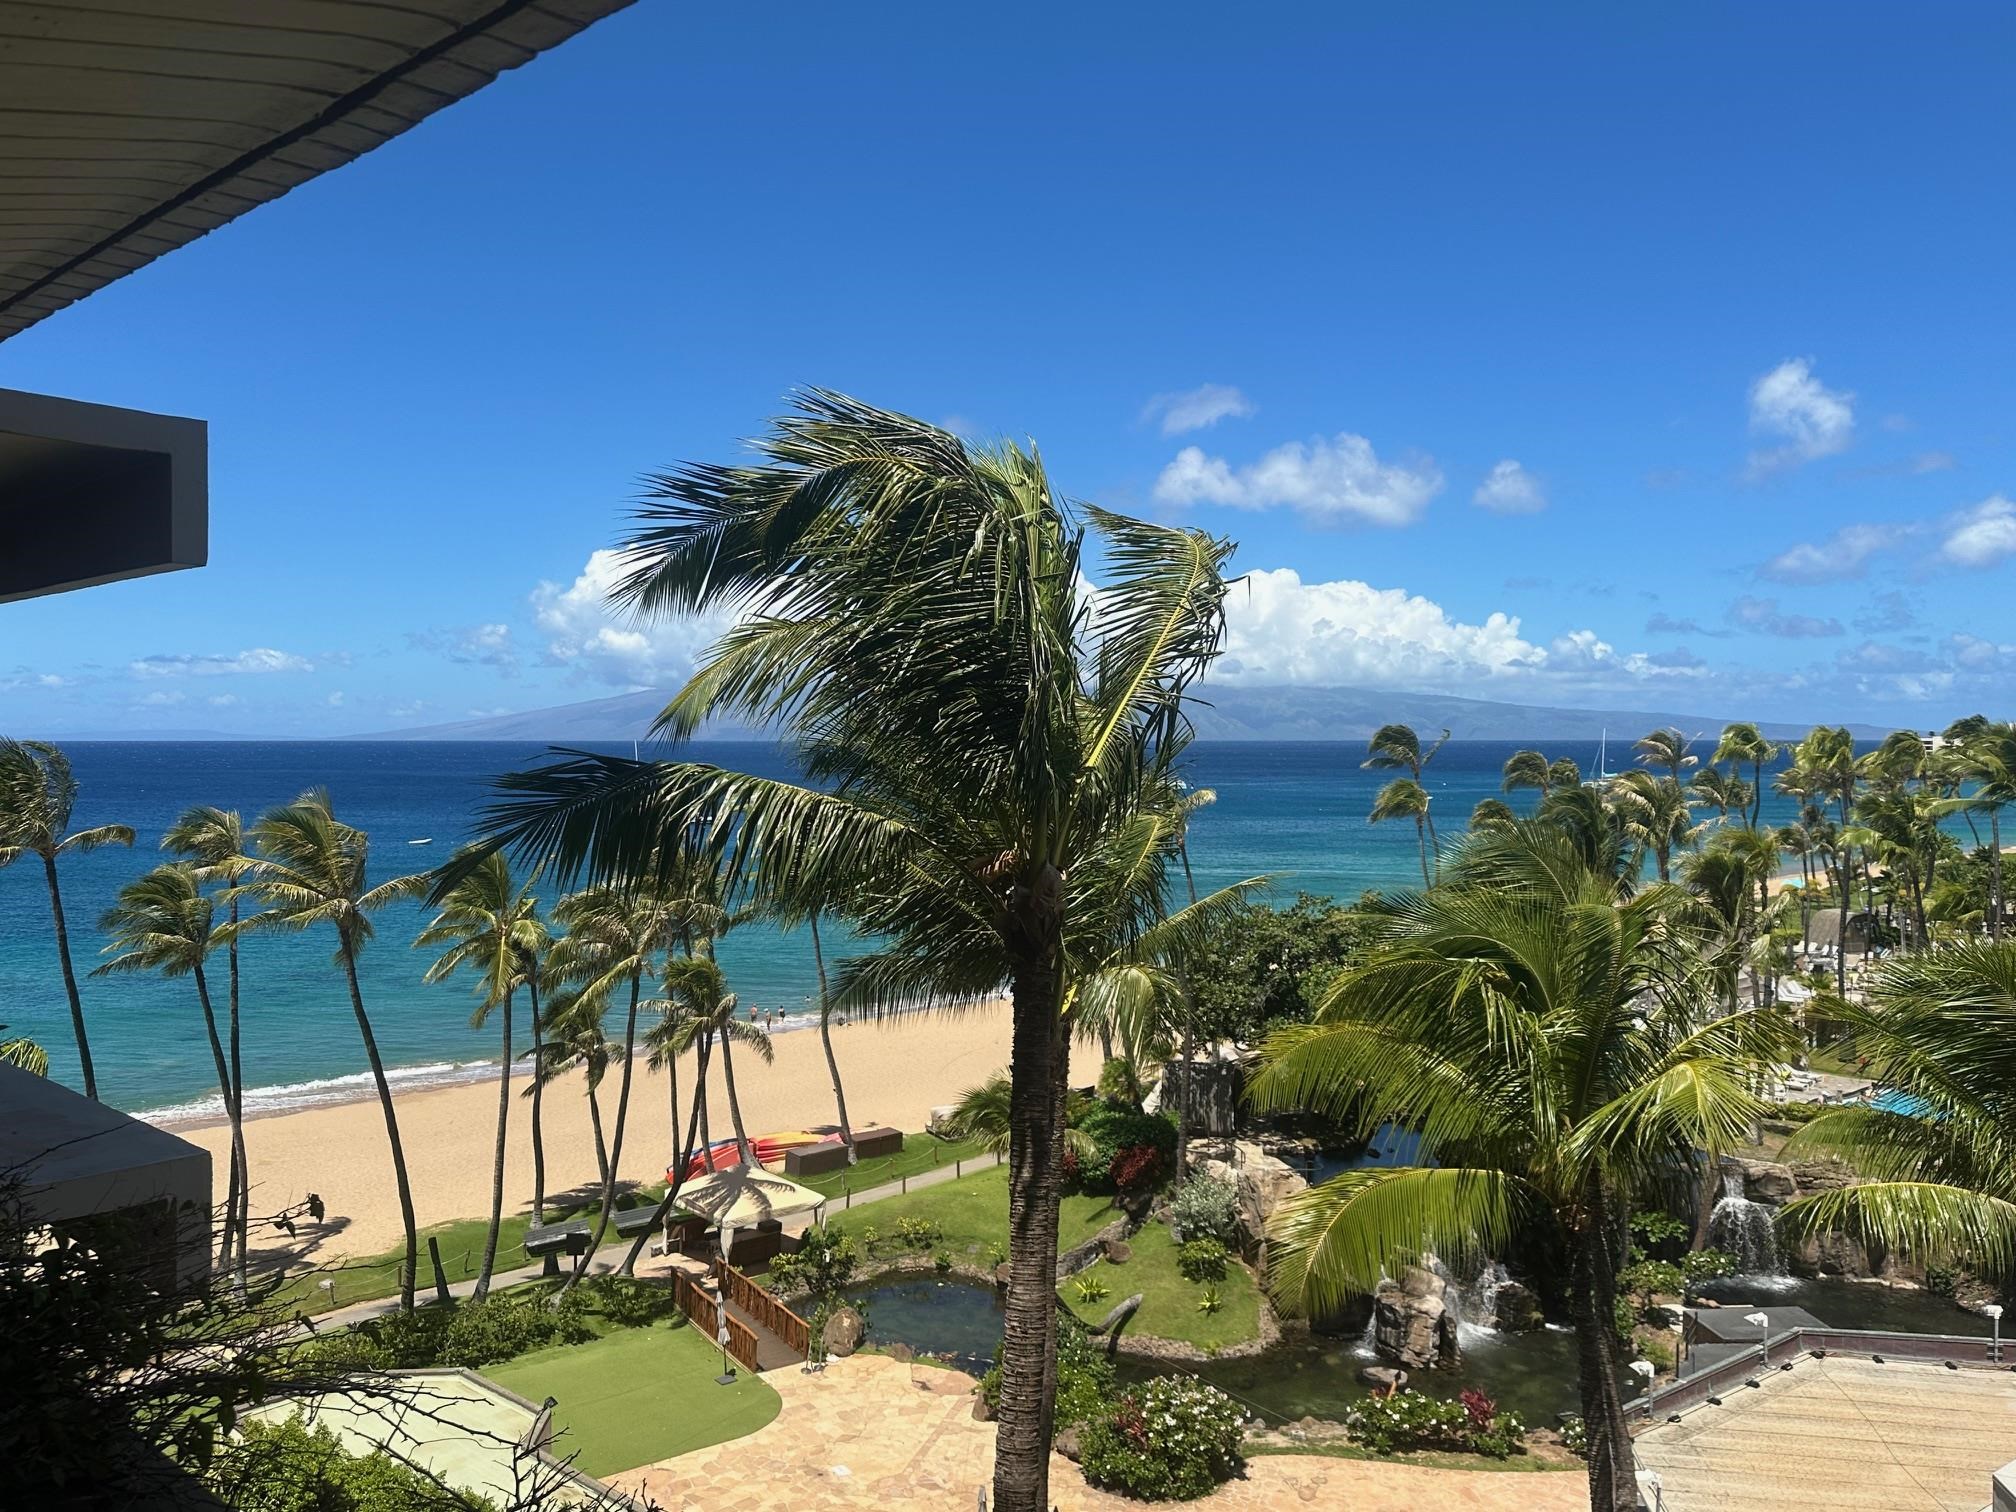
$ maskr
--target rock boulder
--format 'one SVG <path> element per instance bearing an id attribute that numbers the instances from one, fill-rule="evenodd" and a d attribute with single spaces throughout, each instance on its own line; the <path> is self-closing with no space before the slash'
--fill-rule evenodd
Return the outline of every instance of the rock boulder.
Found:
<path id="1" fill-rule="evenodd" d="M 1399 1281 L 1383 1281 L 1375 1295 L 1374 1322 L 1374 1349 L 1381 1359 L 1416 1371 L 1454 1364 L 1458 1357 L 1457 1325 L 1446 1299 L 1446 1282 L 1423 1266 L 1409 1266 Z"/>
<path id="2" fill-rule="evenodd" d="M 822 1331 L 822 1345 L 825 1355 L 830 1358 L 844 1358 L 852 1355 L 859 1347 L 865 1332 L 865 1323 L 861 1314 L 852 1307 L 842 1307 L 829 1316 Z"/>
<path id="3" fill-rule="evenodd" d="M 1495 1294 L 1495 1327 L 1501 1331 L 1514 1333 L 1536 1331 L 1544 1326 L 1545 1320 L 1539 1297 L 1523 1283 L 1508 1280 L 1500 1283 Z"/>

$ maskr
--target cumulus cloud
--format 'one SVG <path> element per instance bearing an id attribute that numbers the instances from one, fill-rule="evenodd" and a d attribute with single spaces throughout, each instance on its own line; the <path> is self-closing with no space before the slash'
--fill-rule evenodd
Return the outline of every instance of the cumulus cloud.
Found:
<path id="1" fill-rule="evenodd" d="M 1993 566 L 2016 554 L 2016 505 L 2003 495 L 1996 494 L 1976 505 L 1961 511 L 1948 523 L 1939 553 L 1940 558 L 1948 564 L 1968 568 L 1984 568 Z"/>
<path id="2" fill-rule="evenodd" d="M 1257 408 L 1237 387 L 1207 383 L 1189 391 L 1159 394 L 1149 400 L 1142 413 L 1143 421 L 1159 419 L 1162 435 L 1177 435 L 1210 428 L 1223 419 L 1250 417 Z"/>
<path id="3" fill-rule="evenodd" d="M 1495 611 L 1476 624 L 1459 619 L 1428 598 L 1397 588 L 1378 588 L 1357 579 L 1307 583 L 1291 568 L 1250 572 L 1227 598 L 1225 652 L 1211 673 L 1211 681 L 1263 686 L 1286 685 L 1464 689 L 1500 696 L 1558 685 L 1579 689 L 1601 683 L 1636 684 L 1650 679 L 1697 676 L 1693 665 L 1663 664 L 1641 654 L 1622 652 L 1590 630 L 1577 630 L 1541 643 L 1524 635 L 1518 617 Z"/>
<path id="4" fill-rule="evenodd" d="M 313 672 L 314 664 L 304 657 L 272 648 L 260 647 L 229 654 L 198 655 L 185 653 L 148 655 L 132 661 L 128 668 L 134 676 L 144 678 L 195 676 L 251 675 Z"/>
<path id="5" fill-rule="evenodd" d="M 205 701 L 209 707 L 221 709 L 235 707 L 239 705 L 242 701 L 237 694 L 227 693 L 208 697 Z"/>
<path id="6" fill-rule="evenodd" d="M 1692 635 L 1712 637 L 1726 636 L 1729 631 L 1709 628 L 1691 617 L 1675 617 L 1658 610 L 1648 618 L 1645 627 L 1646 633 L 1670 635 Z"/>
<path id="7" fill-rule="evenodd" d="M 1474 493 L 1473 502 L 1479 506 L 1498 513 L 1509 514 L 1531 513 L 1544 509 L 1548 501 L 1541 483 L 1516 460 L 1506 459 L 1496 463 Z"/>
<path id="8" fill-rule="evenodd" d="M 1730 621 L 1744 629 L 1781 638 L 1798 639 L 1833 637 L 1845 633 L 1840 621 L 1832 618 L 1822 619 L 1806 615 L 1781 613 L 1776 599 L 1745 596 L 1737 599 L 1729 608 Z"/>
<path id="9" fill-rule="evenodd" d="M 640 624 L 609 609 L 608 593 L 622 575 L 617 551 L 596 550 L 570 585 L 543 580 L 530 595 L 535 623 L 546 638 L 545 658 L 549 663 L 569 667 L 585 678 L 618 687 L 640 689 L 683 682 L 692 672 L 699 656 L 733 624 L 736 616 L 726 609 Z"/>
<path id="10" fill-rule="evenodd" d="M 412 633 L 407 636 L 408 643 L 415 649 L 434 652 L 457 664 L 474 664 L 491 666 L 507 676 L 514 674 L 520 662 L 508 623 L 496 622 L 445 630 L 434 630 Z"/>
<path id="11" fill-rule="evenodd" d="M 1762 576 L 1781 582 L 1806 584 L 1830 582 L 1863 576 L 1871 559 L 1901 538 L 1903 532 L 1899 527 L 1879 524 L 1851 524 L 1822 542 L 1796 544 L 1766 562 L 1759 570 Z"/>
<path id="12" fill-rule="evenodd" d="M 187 695 L 179 690 L 155 690 L 144 695 L 136 700 L 137 706 L 152 708 L 171 707 L 185 702 Z"/>
<path id="13" fill-rule="evenodd" d="M 1320 524 L 1354 520 L 1394 527 L 1415 521 L 1444 484 L 1431 458 L 1411 466 L 1382 462 L 1367 438 L 1344 432 L 1332 438 L 1284 445 L 1267 453 L 1258 462 L 1237 468 L 1195 446 L 1185 447 L 1163 470 L 1153 490 L 1158 501 L 1178 505 L 1208 503 L 1255 510 L 1287 505 Z"/>
<path id="14" fill-rule="evenodd" d="M 1752 432 L 1777 443 L 1753 452 L 1749 464 L 1752 475 L 1763 475 L 1841 452 L 1851 443 L 1854 428 L 1853 393 L 1826 388 L 1813 373 L 1811 358 L 1788 359 L 1753 382 L 1749 394 L 1749 419 Z"/>

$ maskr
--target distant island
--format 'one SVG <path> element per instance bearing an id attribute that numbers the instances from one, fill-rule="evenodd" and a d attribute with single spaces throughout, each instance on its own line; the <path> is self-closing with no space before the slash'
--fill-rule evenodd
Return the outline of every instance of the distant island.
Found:
<path id="1" fill-rule="evenodd" d="M 1598 741 L 1606 731 L 1625 745 L 1649 729 L 1669 727 L 1713 740 L 1729 717 L 1638 710 L 1580 709 L 1364 688 L 1288 686 L 1267 687 L 1207 686 L 1193 711 L 1199 739 L 1254 741 L 1363 740 L 1384 723 L 1401 722 L 1429 732 L 1446 728 L 1459 740 Z M 594 700 L 430 726 L 378 732 L 353 738 L 378 740 L 527 742 L 597 744 L 645 739 L 653 720 L 673 694 L 671 689 L 650 689 Z M 1806 734 L 1812 722 L 1758 720 L 1761 731 L 1773 740 L 1796 739 Z M 762 731 L 715 723 L 702 729 L 703 737 L 717 739 L 762 739 Z M 1856 738 L 1880 739 L 1889 729 L 1871 725 L 1850 725 Z"/>

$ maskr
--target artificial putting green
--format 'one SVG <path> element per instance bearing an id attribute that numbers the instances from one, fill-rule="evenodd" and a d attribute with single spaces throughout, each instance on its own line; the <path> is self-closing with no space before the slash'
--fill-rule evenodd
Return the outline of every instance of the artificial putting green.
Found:
<path id="1" fill-rule="evenodd" d="M 620 1330 L 584 1344 L 553 1346 L 482 1368 L 482 1374 L 536 1404 L 551 1396 L 556 1400 L 554 1453 L 599 1478 L 752 1434 L 775 1418 L 782 1404 L 776 1390 L 754 1373 L 739 1369 L 734 1385 L 715 1385 L 722 1355 L 697 1329 L 663 1324 Z"/>

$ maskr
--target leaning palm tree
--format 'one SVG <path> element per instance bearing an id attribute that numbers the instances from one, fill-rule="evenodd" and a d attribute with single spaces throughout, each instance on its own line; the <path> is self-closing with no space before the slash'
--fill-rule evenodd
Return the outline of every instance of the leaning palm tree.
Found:
<path id="1" fill-rule="evenodd" d="M 242 928 L 302 931 L 321 925 L 333 927 L 337 942 L 335 961 L 342 971 L 386 1126 L 405 1240 L 399 1283 L 402 1309 L 412 1311 L 417 1263 L 417 1233 L 408 1172 L 392 1094 L 361 989 L 357 960 L 374 933 L 370 915 L 392 902 L 422 895 L 428 879 L 424 876 L 397 877 L 370 887 L 368 880 L 368 835 L 334 817 L 327 792 L 317 789 L 265 813 L 249 831 L 254 853 L 244 879 L 228 896 L 247 898 L 262 910 L 243 921 Z"/>
<path id="2" fill-rule="evenodd" d="M 1549 762 L 1543 752 L 1531 749 L 1518 750 L 1503 763 L 1501 791 L 1507 793 L 1523 789 L 1533 789 L 1544 793 L 1551 785 Z"/>
<path id="3" fill-rule="evenodd" d="M 1395 819 L 1411 819 L 1416 829 L 1423 886 L 1432 885 L 1434 879 L 1430 865 L 1430 796 L 1417 780 L 1402 777 L 1393 779 L 1382 786 L 1376 794 L 1368 816 L 1368 822 L 1376 824 Z"/>
<path id="4" fill-rule="evenodd" d="M 1834 801 L 1839 826 L 1833 852 L 1839 923 L 1835 954 L 1837 995 L 1846 996 L 1846 955 L 1853 887 L 1854 845 L 1847 837 L 1858 788 L 1859 773 L 1853 737 L 1846 727 L 1816 727 L 1794 749 L 1792 766 L 1777 778 L 1780 790 L 1797 797 Z"/>
<path id="5" fill-rule="evenodd" d="M 230 1073 L 230 1090 L 227 1096 L 233 1118 L 243 1120 L 243 1087 L 240 1002 L 239 898 L 231 891 L 249 865 L 240 814 L 210 806 L 195 806 L 185 811 L 163 834 L 160 847 L 192 861 L 199 881 L 206 885 L 220 885 L 225 889 L 227 970 L 226 1055 Z M 249 1177 L 241 1141 L 229 1180 L 227 1196 L 227 1225 L 234 1230 L 241 1250 L 249 1241 Z"/>
<path id="6" fill-rule="evenodd" d="M 1450 730 L 1444 729 L 1439 737 L 1424 748 L 1419 736 L 1410 726 L 1395 723 L 1385 725 L 1376 730 L 1368 743 L 1368 758 L 1360 765 L 1369 769 L 1402 770 L 1408 772 L 1413 788 L 1418 791 L 1418 800 L 1410 795 L 1404 801 L 1409 807 L 1398 812 L 1416 816 L 1417 828 L 1423 831 L 1424 879 L 1430 874 L 1426 858 L 1432 848 L 1439 866 L 1440 847 L 1429 811 L 1429 799 L 1423 778 L 1424 770 L 1450 737 Z M 1402 780 L 1395 780 L 1381 790 L 1381 797 L 1398 790 Z M 1375 799 L 1374 822 L 1381 818 Z M 1412 807 L 1418 801 L 1418 815 L 1413 815 Z"/>
<path id="7" fill-rule="evenodd" d="M 717 961 L 705 954 L 670 962 L 663 974 L 667 997 L 679 1006 L 678 1026 L 671 1048 L 674 1055 L 702 1047 L 720 1052 L 724 1084 L 739 1161 L 744 1167 L 758 1165 L 743 1121 L 733 1063 L 733 1045 L 741 1043 L 768 1065 L 775 1059 L 770 1033 L 752 1021 L 738 1016 L 739 997 L 729 989 Z M 696 1089 L 696 1096 L 705 1099 L 705 1083 Z"/>
<path id="8" fill-rule="evenodd" d="M 606 1189 L 614 1178 L 599 1094 L 610 1060 L 621 1048 L 609 1038 L 603 1026 L 603 1006 L 600 1002 L 563 992 L 551 1001 L 546 1035 L 535 1054 L 534 1085 L 551 1082 L 576 1068 L 584 1072 L 584 1091 L 588 1104 L 599 1182 Z"/>
<path id="9" fill-rule="evenodd" d="M 501 1038 L 498 1105 L 490 1212 L 474 1295 L 479 1302 L 489 1295 L 502 1222 L 513 1054 L 512 1011 L 516 991 L 526 984 L 528 963 L 536 961 L 550 934 L 538 917 L 538 900 L 515 881 L 502 854 L 491 853 L 477 860 L 442 898 L 439 912 L 414 941 L 416 948 L 446 947 L 424 974 L 430 984 L 462 972 L 474 977 L 478 1004 L 471 1018 L 471 1028 L 482 1029 L 493 1010 L 500 1010 Z"/>
<path id="10" fill-rule="evenodd" d="M 1952 813 L 1986 813 L 1989 819 L 1989 844 L 1990 894 L 1987 918 L 1990 939 L 2000 940 L 2005 909 L 1999 818 L 2001 810 L 2016 801 L 2016 724 L 1983 720 L 1966 725 L 1956 738 L 1960 740 L 1958 771 L 1973 787 L 1967 794 L 1939 800 L 1935 811 L 1942 815 Z"/>
<path id="11" fill-rule="evenodd" d="M 243 1123 L 223 1040 L 220 1036 L 204 963 L 219 940 L 212 901 L 203 891 L 197 869 L 189 863 L 164 863 L 122 888 L 114 906 L 104 913 L 99 926 L 111 938 L 104 953 L 112 957 L 90 974 L 95 977 L 154 971 L 167 978 L 187 976 L 192 979 L 230 1130 L 232 1170 L 245 1170 Z M 236 1284 L 242 1292 L 246 1285 L 246 1255 L 236 1245 L 235 1226 L 228 1215 L 220 1245 L 219 1268 L 235 1268 Z"/>
<path id="12" fill-rule="evenodd" d="M 1471 814 L 1468 828 L 1472 831 L 1508 828 L 1516 824 L 1518 817 L 1510 807 L 1500 799 L 1487 797 L 1478 801 Z"/>
<path id="13" fill-rule="evenodd" d="M 857 1159 L 854 1138 L 848 1113 L 843 1083 L 831 1033 L 834 1007 L 816 911 L 808 921 L 818 987 L 819 1009 L 819 1031 L 833 1089 L 840 1138 L 847 1152 L 848 1164 L 853 1165 Z"/>
<path id="14" fill-rule="evenodd" d="M 1309 1109 L 1371 1132 L 1387 1123 L 1421 1130 L 1422 1165 L 1348 1172 L 1291 1197 L 1270 1227 L 1273 1287 L 1284 1300 L 1320 1316 L 1431 1251 L 1453 1263 L 1498 1252 L 1525 1235 L 1565 1249 L 1594 1512 L 1637 1506 L 1630 1440 L 1617 1378 L 1616 1281 L 1631 1202 L 1694 1165 L 1697 1150 L 1720 1151 L 1742 1138 L 1765 1105 L 1749 1090 L 1755 1067 L 1779 1052 L 1786 1039 L 1776 1013 L 1749 1010 L 1717 1018 L 1697 966 L 1699 946 L 1680 890 L 1655 884 L 1620 902 L 1611 878 L 1584 867 L 1571 839 L 1536 821 L 1507 834 L 1470 839 L 1443 886 L 1393 905 L 1365 956 L 1342 973 L 1312 1023 L 1278 1031 L 1265 1045 L 1250 1098 L 1261 1109 Z"/>
<path id="15" fill-rule="evenodd" d="M 1909 1112 L 1871 1105 L 1833 1107 L 1805 1125 L 1787 1146 L 1787 1157 L 1827 1153 L 1846 1160 L 1861 1178 L 1852 1186 L 1796 1199 L 1780 1212 L 1786 1236 L 1794 1242 L 1837 1230 L 1923 1263 L 1963 1263 L 1983 1274 L 2005 1274 L 2016 1261 L 2016 1116 L 2008 1092 L 2016 1083 L 2016 943 L 1973 941 L 1878 963 L 1866 978 L 1867 1002 L 1845 1000 L 1830 1007 L 1847 1025 L 1856 1055 L 1869 1057 L 1871 1074 L 1914 1100 Z"/>
<path id="16" fill-rule="evenodd" d="M 1691 739 L 1675 729 L 1669 727 L 1651 731 L 1635 743 L 1638 763 L 1645 767 L 1663 770 L 1676 785 L 1682 781 L 1682 773 L 1698 764 L 1698 758 L 1690 753 Z"/>
<path id="17" fill-rule="evenodd" d="M 1677 781 L 1642 770 L 1629 770 L 1619 776 L 1611 792 L 1612 801 L 1623 822 L 1625 832 L 1643 856 L 1653 859 L 1659 881 L 1669 881 L 1673 854 L 1692 846 L 1704 829 L 1692 820 L 1694 801 L 1688 789 Z"/>
<path id="18" fill-rule="evenodd" d="M 49 899 L 62 977 L 66 991 L 85 1094 L 94 1099 L 98 1097 L 95 1072 L 78 985 L 73 966 L 57 868 L 59 855 L 85 853 L 109 844 L 132 845 L 135 833 L 128 825 L 108 824 L 66 834 L 79 788 L 65 753 L 51 743 L 0 739 L 0 868 L 32 853 L 41 860 Z"/>
<path id="19" fill-rule="evenodd" d="M 1760 822 L 1764 767 L 1779 756 L 1779 748 L 1762 734 L 1753 722 L 1740 721 L 1725 726 L 1711 759 L 1711 766 L 1729 765 L 1733 777 L 1737 768 L 1746 763 L 1752 768 L 1749 790 L 1748 826 L 1755 830 Z"/>
<path id="20" fill-rule="evenodd" d="M 881 944 L 840 971 L 833 996 L 852 1012 L 903 1001 L 963 1002 L 1008 988 L 1012 1005 L 1010 1247 L 993 1503 L 997 1512 L 1046 1509 L 1052 1416 L 1061 1101 L 1072 1033 L 1065 1005 L 1079 915 L 1094 888 L 1129 887 L 1147 917 L 1158 912 L 1181 820 L 1147 820 L 1142 774 L 1181 750 L 1187 691 L 1221 643 L 1226 542 L 1065 503 L 1032 453 L 1007 443 L 983 448 L 916 420 L 824 392 L 806 395 L 749 459 L 728 467 L 692 465 L 658 478 L 626 552 L 620 603 L 648 615 L 712 609 L 743 614 L 662 716 L 661 730 L 682 736 L 713 712 L 772 724 L 801 760 L 804 782 L 760 778 L 695 762 L 648 763 L 581 754 L 509 779 L 491 816 L 493 843 L 514 845 L 599 881 L 644 875 L 669 839 L 698 823 L 732 884 L 749 886 L 761 906 L 820 911 Z M 1083 589 L 1087 529 L 1104 545 L 1097 592 Z M 1130 839 L 1141 864 L 1129 870 L 1117 858 Z"/>

